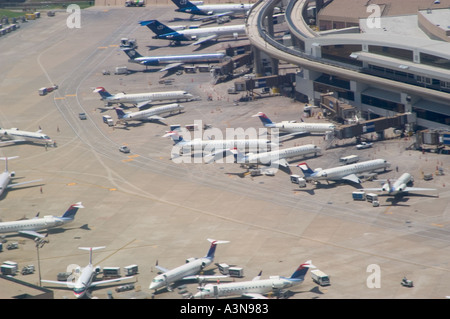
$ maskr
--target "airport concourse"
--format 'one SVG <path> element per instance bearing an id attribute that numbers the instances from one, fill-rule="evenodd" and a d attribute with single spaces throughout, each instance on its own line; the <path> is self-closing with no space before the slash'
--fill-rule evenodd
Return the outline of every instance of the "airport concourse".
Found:
<path id="1" fill-rule="evenodd" d="M 261 1 L 248 3 L 207 1 L 199 2 L 142 0 L 120 1 L 99 0 L 84 7 L 33 8 L 25 1 L 19 8 L 5 8 L 18 15 L 2 21 L 0 38 L 0 111 L 1 161 L 6 170 L 0 175 L 1 299 L 150 299 L 154 300 L 229 299 L 445 299 L 450 293 L 449 259 L 450 225 L 449 197 L 448 68 L 448 40 L 436 38 L 443 30 L 431 26 L 450 5 L 446 0 L 402 14 L 397 4 L 380 4 L 385 31 L 364 29 L 365 21 L 358 12 L 364 4 L 356 3 L 345 20 L 340 5 L 349 6 L 348 1 Z M 401 30 L 408 34 L 385 37 L 383 33 Z"/>

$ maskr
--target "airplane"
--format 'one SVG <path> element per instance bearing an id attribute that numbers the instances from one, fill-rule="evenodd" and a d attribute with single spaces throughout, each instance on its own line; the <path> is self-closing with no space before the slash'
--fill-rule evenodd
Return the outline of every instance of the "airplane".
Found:
<path id="1" fill-rule="evenodd" d="M 254 153 L 243 154 L 236 149 L 231 149 L 230 152 L 234 155 L 235 159 L 235 163 L 251 164 L 274 165 L 281 166 L 286 168 L 290 166 L 286 159 L 303 155 L 314 154 L 315 157 L 321 151 L 320 147 L 312 144 L 308 144 L 303 146 L 297 146 L 284 149 L 275 150 L 268 152 L 259 153 L 253 154 Z"/>
<path id="2" fill-rule="evenodd" d="M 123 93 L 118 93 L 113 95 L 108 92 L 104 87 L 98 87 L 93 91 L 100 94 L 102 100 L 105 101 L 107 106 L 114 104 L 122 104 L 129 103 L 134 105 L 140 108 L 154 101 L 176 100 L 177 102 L 182 101 L 190 101 L 194 99 L 193 95 L 185 91 L 175 91 L 144 93 L 129 94 Z"/>
<path id="3" fill-rule="evenodd" d="M 362 190 L 369 191 L 379 191 L 385 193 L 383 194 L 394 196 L 401 195 L 408 192 L 412 192 L 419 191 L 417 192 L 426 191 L 434 191 L 437 189 L 427 188 L 410 187 L 407 185 L 412 185 L 414 180 L 410 173 L 403 173 L 398 179 L 393 181 L 389 179 L 385 181 L 381 188 L 365 188 Z"/>
<path id="4" fill-rule="evenodd" d="M 236 296 L 240 296 L 255 299 L 267 299 L 264 295 L 301 284 L 304 280 L 304 278 L 309 268 L 317 268 L 309 261 L 301 264 L 290 277 L 272 276 L 268 279 L 260 279 L 261 273 L 250 281 L 237 282 L 217 284 L 207 284 L 203 287 L 199 287 L 199 292 L 194 295 L 194 299 L 213 298 Z"/>
<path id="5" fill-rule="evenodd" d="M 209 280 L 214 280 L 222 278 L 226 278 L 229 276 L 221 275 L 196 275 L 201 271 L 211 264 L 213 262 L 217 244 L 229 243 L 229 241 L 219 241 L 212 239 L 207 240 L 212 243 L 205 257 L 197 258 L 191 258 L 187 259 L 186 263 L 180 266 L 170 270 L 159 266 L 157 261 L 156 268 L 163 272 L 155 277 L 150 284 L 149 289 L 154 291 L 162 287 L 166 287 L 169 291 L 170 287 L 170 284 L 182 280 L 196 280 L 200 281 Z"/>
<path id="6" fill-rule="evenodd" d="M 224 16 L 247 15 L 249 10 L 252 8 L 253 4 L 225 4 L 203 5 L 198 5 L 188 0 L 171 0 L 178 8 L 173 11 L 178 12 L 187 13 L 191 14 L 191 20 L 195 15 L 206 16 L 210 19 L 218 18 Z"/>
<path id="7" fill-rule="evenodd" d="M 0 222 L 0 233 L 17 233 L 42 238 L 47 236 L 39 233 L 36 231 L 58 227 L 73 221 L 77 212 L 79 208 L 84 208 L 81 202 L 78 203 L 71 205 L 63 215 L 59 217 L 55 216 L 45 216 L 42 218 L 38 218 L 39 212 L 34 218 L 27 220 L 22 220 L 7 222 Z"/>
<path id="8" fill-rule="evenodd" d="M 89 289 L 97 286 L 103 284 L 115 282 L 134 278 L 132 277 L 123 277 L 106 280 L 98 281 L 93 281 L 96 274 L 95 269 L 92 263 L 92 251 L 105 248 L 105 246 L 101 247 L 79 247 L 80 250 L 86 250 L 90 252 L 89 260 L 89 264 L 83 268 L 79 267 L 75 268 L 75 282 L 71 281 L 63 281 L 41 280 L 41 282 L 56 284 L 60 285 L 64 285 L 69 288 L 73 289 L 74 294 L 77 299 L 84 297 L 87 293 Z M 70 279 L 73 276 L 69 276 Z"/>
<path id="9" fill-rule="evenodd" d="M 301 163 L 297 165 L 302 171 L 307 181 L 315 181 L 317 182 L 321 180 L 334 181 L 341 181 L 339 180 L 350 181 L 356 183 L 361 183 L 361 181 L 356 174 L 359 174 L 367 172 L 371 172 L 380 169 L 386 170 L 389 166 L 390 168 L 390 163 L 383 159 L 376 159 L 348 165 L 325 169 L 317 169 L 313 171 L 306 163 Z"/>
<path id="10" fill-rule="evenodd" d="M 175 103 L 172 104 L 170 104 L 152 108 L 146 110 L 135 112 L 125 112 L 120 108 L 115 108 L 119 121 L 123 122 L 136 121 L 162 121 L 165 119 L 157 115 L 165 113 L 171 113 L 177 111 L 180 113 L 184 107 L 182 105 Z"/>
<path id="11" fill-rule="evenodd" d="M 147 66 L 155 66 L 166 65 L 158 72 L 163 72 L 169 70 L 180 67 L 186 63 L 194 64 L 197 63 L 209 63 L 220 62 L 225 59 L 226 55 L 225 53 L 210 53 L 194 54 L 176 55 L 154 56 L 149 56 L 145 57 L 140 54 L 134 49 L 121 49 L 126 53 L 129 58 L 129 62 L 136 63 Z"/>
<path id="12" fill-rule="evenodd" d="M 236 40 L 241 35 L 245 35 L 246 33 L 245 25 L 239 25 L 225 26 L 201 28 L 176 31 L 163 24 L 156 20 L 148 20 L 146 21 L 140 21 L 141 26 L 147 26 L 150 30 L 156 34 L 153 38 L 156 39 L 160 39 L 171 40 L 171 44 L 179 45 L 181 41 L 195 41 L 190 45 L 199 45 L 212 40 L 220 38 L 218 37 L 231 36 Z"/>
<path id="13" fill-rule="evenodd" d="M 18 158 L 18 156 L 15 156 L 11 157 L 0 157 L 0 160 L 5 160 L 5 170 L 4 172 L 0 174 L 0 198 L 2 195 L 7 189 L 19 186 L 26 184 L 42 181 L 42 179 L 35 180 L 17 183 L 14 183 L 10 184 L 11 180 L 15 177 L 15 172 L 9 172 L 8 167 L 8 160 Z"/>
<path id="14" fill-rule="evenodd" d="M 300 135 L 312 133 L 324 133 L 333 132 L 336 128 L 335 124 L 327 123 L 307 123 L 305 122 L 299 123 L 288 121 L 284 121 L 275 123 L 270 120 L 265 113 L 259 112 L 251 117 L 259 117 L 265 128 L 277 128 L 281 131 L 279 132 L 290 133 L 282 137 L 284 137 L 296 135 Z"/>
<path id="15" fill-rule="evenodd" d="M 56 144 L 50 137 L 45 134 L 40 130 L 36 132 L 24 131 L 17 128 L 5 129 L 0 128 L 0 139 L 2 140 L 6 139 L 7 141 L 0 142 L 0 144 L 8 143 L 12 143 L 29 142 L 37 144 L 42 144 L 48 146 L 55 146 Z"/>
<path id="16" fill-rule="evenodd" d="M 176 129 L 166 133 L 163 137 L 171 137 L 173 141 L 175 146 L 179 147 L 180 154 L 187 153 L 191 151 L 204 151 L 206 150 L 210 152 L 223 152 L 228 149 L 232 148 L 236 148 L 250 150 L 266 150 L 271 149 L 277 147 L 277 145 L 269 140 L 260 138 L 256 139 L 233 139 L 204 140 L 198 139 L 188 140 L 184 140 Z"/>

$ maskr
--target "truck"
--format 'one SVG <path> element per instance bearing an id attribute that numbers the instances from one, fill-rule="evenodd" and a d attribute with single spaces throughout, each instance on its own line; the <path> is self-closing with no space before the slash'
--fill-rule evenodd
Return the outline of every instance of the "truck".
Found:
<path id="1" fill-rule="evenodd" d="M 27 265 L 22 268 L 21 274 L 24 275 L 32 274 L 34 273 L 35 269 L 34 265 Z"/>
<path id="2" fill-rule="evenodd" d="M 306 180 L 298 175 L 290 175 L 290 177 L 291 183 L 298 184 L 299 187 L 306 187 Z"/>
<path id="3" fill-rule="evenodd" d="M 311 276 L 313 281 L 321 286 L 326 286 L 330 285 L 330 281 L 329 276 L 322 271 L 318 269 L 315 269 L 311 271 Z"/>
<path id="4" fill-rule="evenodd" d="M 128 0 L 125 2 L 125 6 L 128 7 L 143 7 L 145 5 L 145 1 L 143 0 Z"/>
<path id="5" fill-rule="evenodd" d="M 371 203 L 375 201 L 378 201 L 378 195 L 373 193 L 367 193 L 366 196 L 367 201 Z"/>
<path id="6" fill-rule="evenodd" d="M 114 122 L 111 116 L 107 115 L 106 115 L 102 116 L 102 118 L 103 122 L 109 126 L 114 126 Z"/>
<path id="7" fill-rule="evenodd" d="M 44 87 L 39 89 L 39 91 L 38 91 L 40 96 L 45 96 L 46 94 L 51 92 L 57 89 L 58 89 L 58 85 L 54 85 L 50 87 Z"/>
<path id="8" fill-rule="evenodd" d="M 353 200 L 365 201 L 366 200 L 366 196 L 365 192 L 361 191 L 354 191 L 353 193 L 352 191 L 352 196 Z"/>
<path id="9" fill-rule="evenodd" d="M 357 149 L 362 149 L 371 148 L 373 145 L 373 143 L 367 142 L 363 142 L 357 145 L 356 146 Z"/>
<path id="10" fill-rule="evenodd" d="M 359 156 L 357 155 L 348 155 L 350 156 L 341 157 L 339 160 L 339 162 L 343 165 L 345 165 L 355 163 L 359 161 Z"/>
<path id="11" fill-rule="evenodd" d="M 132 276 L 138 274 L 138 265 L 134 265 L 136 264 L 127 266 L 124 267 L 125 275 L 128 276 Z"/>

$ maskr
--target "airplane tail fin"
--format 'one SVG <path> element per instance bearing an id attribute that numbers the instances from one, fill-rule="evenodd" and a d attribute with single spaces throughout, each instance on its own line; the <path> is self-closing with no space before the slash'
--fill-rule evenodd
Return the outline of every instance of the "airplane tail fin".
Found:
<path id="1" fill-rule="evenodd" d="M 180 9 L 196 7 L 196 6 L 189 1 L 190 0 L 172 0 L 173 3 Z"/>
<path id="2" fill-rule="evenodd" d="M 230 150 L 233 154 L 235 162 L 236 163 L 244 163 L 245 161 L 245 154 L 241 153 L 237 148 L 234 148 Z"/>
<path id="3" fill-rule="evenodd" d="M 307 164 L 307 163 L 303 162 L 305 163 L 301 163 L 297 165 L 302 171 L 305 176 L 307 177 L 313 174 L 314 172 Z"/>
<path id="4" fill-rule="evenodd" d="M 122 110 L 124 109 L 119 108 L 115 108 L 115 110 L 119 119 L 121 119 L 127 114 Z"/>
<path id="5" fill-rule="evenodd" d="M 80 250 L 86 250 L 90 252 L 89 263 L 90 264 L 92 264 L 92 252 L 95 250 L 104 249 L 105 247 L 106 246 L 101 246 L 99 247 L 79 247 Z"/>
<path id="6" fill-rule="evenodd" d="M 66 218 L 74 219 L 75 216 L 79 208 L 85 208 L 83 207 L 81 202 L 78 202 L 78 203 L 71 205 L 67 210 L 61 217 Z"/>
<path id="7" fill-rule="evenodd" d="M 132 49 L 126 48 L 121 50 L 132 60 L 136 58 L 139 58 L 143 56 L 140 54 L 134 49 Z"/>
<path id="8" fill-rule="evenodd" d="M 92 92 L 97 93 L 99 93 L 102 98 L 104 99 L 108 97 L 109 97 L 113 96 L 107 91 L 106 90 L 104 87 L 98 87 Z"/>
<path id="9" fill-rule="evenodd" d="M 182 144 L 184 141 L 183 137 L 181 136 L 177 130 L 173 130 L 168 132 L 162 137 L 168 137 L 170 136 L 174 143 L 175 144 Z"/>
<path id="10" fill-rule="evenodd" d="M 258 113 L 252 116 L 255 117 L 259 117 L 264 126 L 267 127 L 273 126 L 274 124 L 267 116 L 265 113 L 261 112 Z"/>
<path id="11" fill-rule="evenodd" d="M 219 241 L 212 239 L 208 239 L 209 242 L 211 242 L 211 245 L 206 256 L 204 257 L 209 258 L 212 260 L 214 259 L 214 256 L 217 244 L 220 244 L 229 243 L 229 241 Z"/>
<path id="12" fill-rule="evenodd" d="M 9 171 L 8 170 L 8 160 L 17 158 L 20 156 L 14 156 L 10 157 L 0 157 L 0 160 L 5 160 L 5 172 Z"/>
<path id="13" fill-rule="evenodd" d="M 161 35 L 175 32 L 174 30 L 156 20 L 147 20 L 145 21 L 141 21 L 139 22 L 141 26 L 146 26 L 153 32 L 158 36 Z"/>
<path id="14" fill-rule="evenodd" d="M 291 276 L 290 279 L 297 279 L 303 280 L 309 268 L 316 268 L 313 264 L 312 266 L 311 260 L 309 260 L 306 262 L 301 264 Z"/>

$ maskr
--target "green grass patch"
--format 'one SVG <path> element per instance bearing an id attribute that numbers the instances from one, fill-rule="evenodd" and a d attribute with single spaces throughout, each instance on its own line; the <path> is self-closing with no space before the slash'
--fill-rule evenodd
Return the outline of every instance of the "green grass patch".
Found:
<path id="1" fill-rule="evenodd" d="M 9 18 L 20 17 L 20 16 L 24 16 L 25 14 L 22 10 L 18 11 L 19 10 L 14 10 L 0 9 L 0 17 L 4 17 L 5 16 Z"/>

